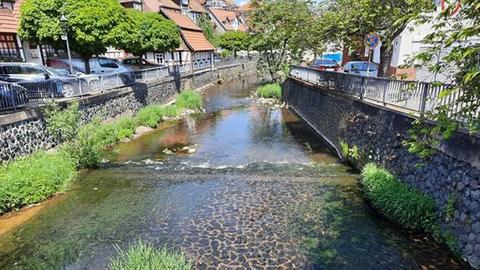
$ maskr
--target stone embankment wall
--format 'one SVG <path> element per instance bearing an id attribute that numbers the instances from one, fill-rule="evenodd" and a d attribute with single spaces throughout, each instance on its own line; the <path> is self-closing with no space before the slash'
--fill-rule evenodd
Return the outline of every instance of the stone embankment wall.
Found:
<path id="1" fill-rule="evenodd" d="M 100 117 L 104 120 L 128 113 L 132 113 L 149 104 L 156 103 L 165 103 L 173 99 L 177 93 L 189 88 L 196 89 L 222 81 L 230 81 L 246 75 L 256 74 L 256 62 L 250 62 L 230 65 L 216 68 L 212 71 L 208 70 L 185 75 L 181 77 L 167 77 L 157 81 L 153 81 L 146 84 L 139 83 L 130 87 L 126 87 L 105 93 L 78 98 L 83 121 L 88 121 L 95 117 Z M 57 144 L 48 133 L 40 108 L 36 108 L 13 113 L 0 115 L 0 160 L 5 161 L 29 154 L 41 149 L 49 149 Z M 65 106 L 69 101 L 63 101 Z"/>
<path id="2" fill-rule="evenodd" d="M 350 147 L 357 146 L 365 160 L 372 161 L 383 166 L 397 176 L 401 181 L 430 195 L 435 199 L 443 233 L 453 235 L 456 239 L 459 252 L 474 268 L 480 268 L 480 139 L 461 132 L 457 133 L 453 138 L 441 144 L 436 154 L 429 160 L 423 160 L 408 152 L 402 143 L 407 137 L 413 118 L 409 115 L 372 105 L 335 91 L 331 91 L 299 81 L 290 77 L 284 84 L 284 97 L 286 104 L 323 137 L 341 157 L 341 142 L 346 142 Z M 455 209 L 452 216 L 448 215 L 446 209 L 450 199 Z"/>

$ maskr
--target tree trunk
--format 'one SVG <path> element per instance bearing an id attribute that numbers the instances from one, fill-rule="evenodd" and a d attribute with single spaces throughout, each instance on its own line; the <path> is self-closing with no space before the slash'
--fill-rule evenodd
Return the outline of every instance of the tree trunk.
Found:
<path id="1" fill-rule="evenodd" d="M 142 70 L 143 56 L 143 55 L 142 53 L 139 57 L 139 69 Z"/>
<path id="2" fill-rule="evenodd" d="M 380 56 L 380 60 L 378 76 L 380 77 L 384 77 L 388 76 L 388 70 L 390 66 L 392 55 L 392 50 L 391 46 L 387 46 L 389 47 L 382 47 Z"/>
<path id="3" fill-rule="evenodd" d="M 89 59 L 90 61 L 91 56 L 87 56 L 83 57 L 85 68 L 85 72 L 86 74 L 90 74 L 91 73 Z"/>

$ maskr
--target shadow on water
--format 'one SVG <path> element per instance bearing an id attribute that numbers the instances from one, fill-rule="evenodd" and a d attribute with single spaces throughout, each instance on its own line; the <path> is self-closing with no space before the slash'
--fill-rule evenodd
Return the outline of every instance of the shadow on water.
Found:
<path id="1" fill-rule="evenodd" d="M 462 269 L 467 267 L 453 258 L 449 252 L 423 236 L 412 235 L 382 220 L 364 203 L 356 175 L 347 167 L 339 163 L 315 134 L 286 109 L 272 109 L 256 104 L 250 96 L 255 87 L 255 78 L 214 87 L 205 93 L 206 114 L 189 118 L 176 123 L 168 123 L 134 141 L 116 146 L 108 155 L 112 162 L 97 170 L 82 172 L 68 193 L 39 210 L 37 214 L 18 228 L 0 236 L 0 269 L 104 269 L 116 252 L 114 245 L 122 247 L 141 239 L 155 245 L 185 252 L 195 263 L 195 267 L 199 269 L 241 266 L 252 269 L 268 267 L 275 269 Z M 196 151 L 192 155 L 180 149 L 186 146 Z"/>

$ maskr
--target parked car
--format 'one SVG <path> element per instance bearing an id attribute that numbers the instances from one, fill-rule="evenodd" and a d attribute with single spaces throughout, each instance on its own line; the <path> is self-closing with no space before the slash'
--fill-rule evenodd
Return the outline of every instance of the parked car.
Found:
<path id="1" fill-rule="evenodd" d="M 129 84 L 135 81 L 135 78 L 133 70 L 119 62 L 118 60 L 104 57 L 94 57 L 89 60 L 91 74 L 99 75 L 117 73 L 121 73 L 121 77 L 124 84 Z M 56 69 L 69 69 L 69 59 L 47 59 L 47 66 Z M 84 60 L 79 58 L 72 58 L 72 66 L 75 72 L 79 72 L 86 73 Z M 98 81 L 95 82 L 90 84 L 98 83 Z"/>
<path id="2" fill-rule="evenodd" d="M 314 59 L 312 63 L 308 66 L 311 68 L 327 71 L 338 71 L 340 67 L 340 65 L 335 61 L 331 59 L 319 58 L 315 59 Z"/>
<path id="3" fill-rule="evenodd" d="M 146 59 L 142 59 L 142 64 L 140 68 L 140 59 L 138 58 L 129 57 L 131 58 L 126 58 L 121 61 L 122 64 L 130 68 L 135 71 L 141 70 L 142 69 L 146 69 L 159 67 L 166 66 L 164 65 L 155 63 Z"/>
<path id="4" fill-rule="evenodd" d="M 31 97 L 41 97 L 38 95 L 43 95 L 52 94 L 56 96 L 65 96 L 72 95 L 78 87 L 77 75 L 71 75 L 67 72 L 53 69 L 35 63 L 15 62 L 11 62 L 9 63 L 0 63 L 0 81 L 15 83 L 19 83 L 29 91 Z M 29 86 L 33 83 L 39 83 L 30 89 Z M 48 82 L 54 82 L 54 87 L 47 83 Z"/>
<path id="5" fill-rule="evenodd" d="M 378 76 L 378 65 L 374 63 L 370 63 L 366 61 L 352 61 L 345 64 L 344 69 L 343 67 L 344 72 L 363 76 L 376 77 Z"/>

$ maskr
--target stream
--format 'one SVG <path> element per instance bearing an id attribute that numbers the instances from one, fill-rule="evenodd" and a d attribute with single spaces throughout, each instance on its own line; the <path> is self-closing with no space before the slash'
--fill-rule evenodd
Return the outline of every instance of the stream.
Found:
<path id="1" fill-rule="evenodd" d="M 193 260 L 196 269 L 468 269 L 466 265 L 425 235 L 409 232 L 389 223 L 368 206 L 363 198 L 357 172 L 339 162 L 315 133 L 287 109 L 271 108 L 257 103 L 250 95 L 255 90 L 257 78 L 252 77 L 209 88 L 204 94 L 206 113 L 176 122 L 163 123 L 156 129 L 135 140 L 117 145 L 108 154 L 109 161 L 96 170 L 82 171 L 68 192 L 46 202 L 28 218 L 0 235 L 0 269 L 106 269 L 119 248 L 123 249 L 139 240 L 183 252 Z"/>

